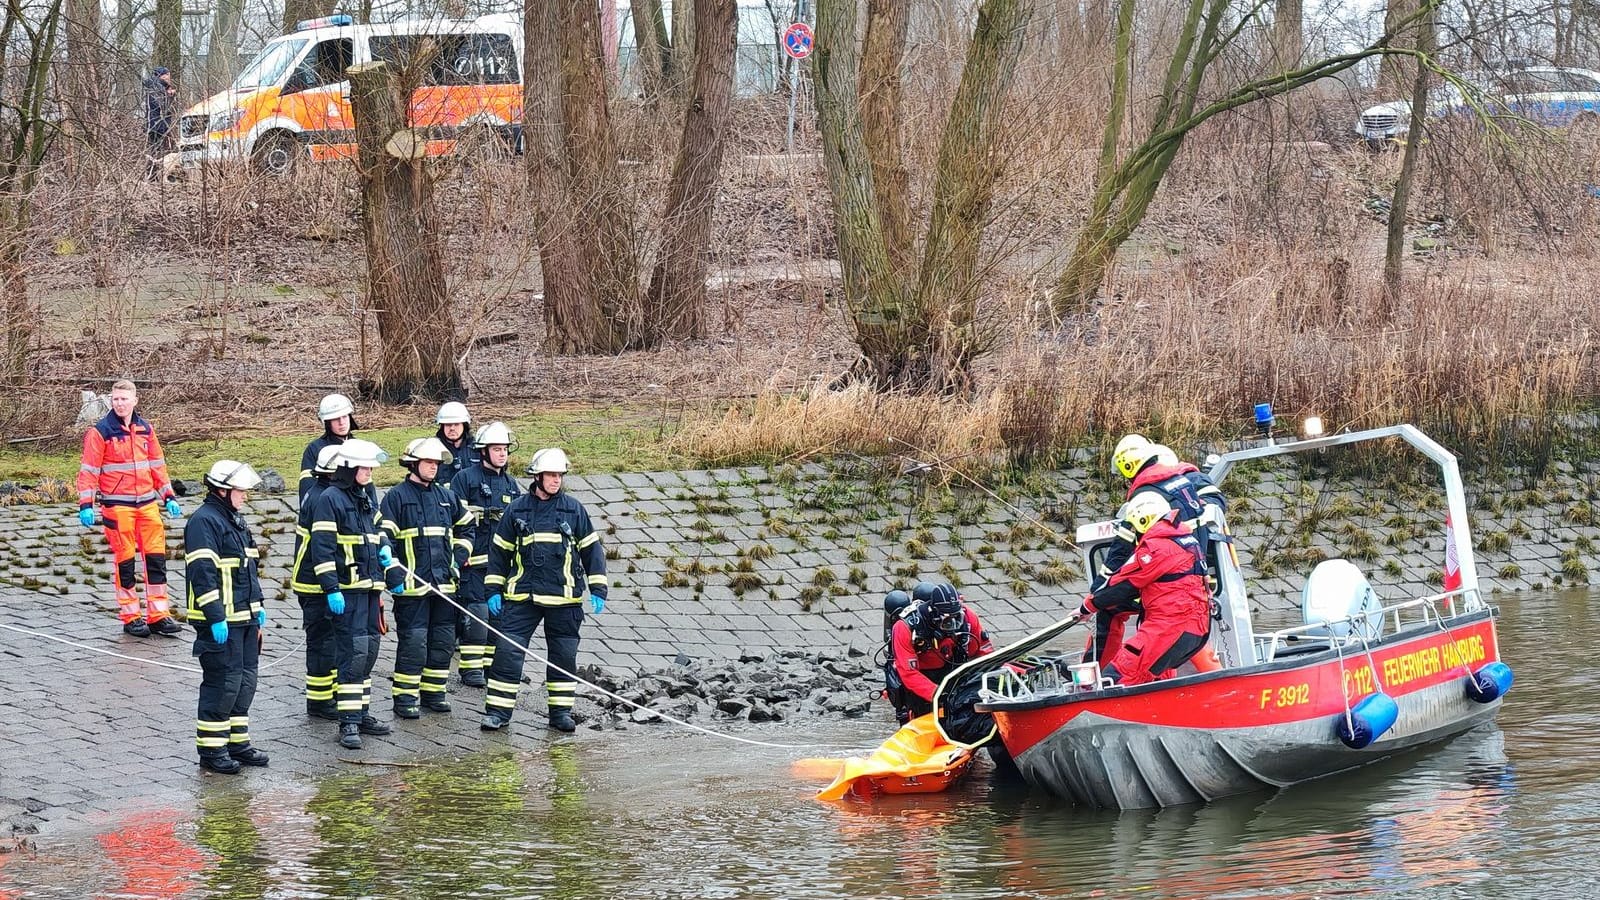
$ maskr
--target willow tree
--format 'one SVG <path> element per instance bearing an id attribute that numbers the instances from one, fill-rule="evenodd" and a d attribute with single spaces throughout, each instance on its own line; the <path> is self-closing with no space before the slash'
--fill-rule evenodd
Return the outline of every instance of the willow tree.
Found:
<path id="1" fill-rule="evenodd" d="M 24 9 L 20 0 L 6 0 L 0 29 L 0 73 L 8 71 L 11 50 L 20 50 L 21 83 L 5 104 L 5 115 L 0 116 L 0 306 L 4 312 L 5 346 L 4 377 L 19 379 L 27 373 L 40 316 L 29 295 L 30 244 L 33 236 L 34 191 L 55 132 L 51 72 L 63 16 L 63 0 L 53 0 L 41 10 Z"/>
<path id="2" fill-rule="evenodd" d="M 1135 21 L 1135 0 L 1117 0 L 1112 90 L 1088 217 L 1078 234 L 1072 254 L 1054 286 L 1053 307 L 1059 317 L 1081 311 L 1097 295 L 1115 254 L 1137 228 L 1189 133 L 1212 118 L 1246 105 L 1280 95 L 1341 72 L 1370 57 L 1396 53 L 1415 55 L 1415 50 L 1390 48 L 1396 34 L 1412 26 L 1440 0 L 1424 0 L 1412 15 L 1386 24 L 1386 31 L 1376 42 L 1352 52 L 1323 58 L 1222 90 L 1214 99 L 1202 99 L 1202 91 L 1216 80 L 1214 65 L 1236 45 L 1246 28 L 1270 0 L 1255 0 L 1254 7 L 1242 15 L 1232 0 L 1185 0 L 1185 15 L 1176 39 L 1165 60 L 1163 81 L 1138 143 L 1123 154 Z"/>
<path id="3" fill-rule="evenodd" d="M 737 13 L 735 0 L 694 0 L 692 12 L 708 33 L 693 49 L 694 66 L 678 152 L 667 191 L 662 242 L 646 292 L 635 195 L 623 178 L 609 106 L 610 94 L 601 47 L 598 7 L 584 0 L 528 0 L 525 4 L 525 127 L 528 172 L 535 200 L 534 223 L 539 246 L 548 348 L 559 353 L 612 353 L 655 346 L 669 337 L 696 337 L 704 332 L 705 280 L 710 231 L 731 108 Z M 672 57 L 681 63 L 685 46 L 680 41 Z"/>
<path id="4" fill-rule="evenodd" d="M 1003 162 L 997 150 L 1004 104 L 1021 54 L 1031 0 L 986 0 L 981 4 L 958 86 L 947 113 L 932 181 L 932 196 L 920 251 L 914 246 L 914 224 L 898 137 L 903 128 L 899 83 L 906 31 L 906 11 L 898 0 L 869 0 L 866 35 L 860 35 L 860 5 L 854 0 L 820 0 L 817 6 L 816 99 L 826 175 L 833 203 L 845 298 L 853 333 L 862 355 L 851 375 L 880 387 L 935 393 L 966 390 L 970 382 L 970 364 L 984 344 L 974 325 L 980 292 L 980 247 Z"/>

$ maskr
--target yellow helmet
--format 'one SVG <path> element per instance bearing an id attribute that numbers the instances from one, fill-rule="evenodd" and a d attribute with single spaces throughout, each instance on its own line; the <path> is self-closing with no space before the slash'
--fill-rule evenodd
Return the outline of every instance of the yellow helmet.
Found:
<path id="1" fill-rule="evenodd" d="M 1113 454 L 1113 467 L 1123 478 L 1132 479 L 1144 465 L 1159 454 L 1159 445 L 1155 444 L 1142 435 L 1134 433 L 1125 436 L 1117 444 Z"/>
<path id="2" fill-rule="evenodd" d="M 1124 523 L 1137 535 L 1142 535 L 1156 522 L 1170 514 L 1172 510 L 1171 506 L 1165 498 L 1152 491 L 1141 491 L 1128 501 L 1119 511 L 1119 520 Z"/>

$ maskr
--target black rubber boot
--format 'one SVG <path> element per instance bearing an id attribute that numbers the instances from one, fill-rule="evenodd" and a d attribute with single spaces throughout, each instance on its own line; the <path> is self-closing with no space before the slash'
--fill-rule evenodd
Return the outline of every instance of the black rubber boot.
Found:
<path id="1" fill-rule="evenodd" d="M 464 686 L 478 688 L 482 688 L 486 686 L 486 679 L 483 670 L 469 670 L 460 674 L 460 683 Z"/>
<path id="2" fill-rule="evenodd" d="M 549 727 L 560 732 L 571 733 L 576 730 L 576 723 L 571 711 L 564 707 L 559 708 L 551 708 L 549 712 Z"/>
<path id="3" fill-rule="evenodd" d="M 242 770 L 242 764 L 226 755 L 218 756 L 205 755 L 200 757 L 199 762 L 200 767 L 205 770 L 228 775 L 237 774 Z"/>
<path id="4" fill-rule="evenodd" d="M 231 759 L 245 766 L 260 767 L 267 767 L 269 759 L 268 755 L 262 751 L 252 746 L 247 745 L 241 748 L 230 748 L 228 754 Z"/>
<path id="5" fill-rule="evenodd" d="M 341 723 L 339 742 L 341 746 L 350 749 L 360 749 L 362 745 L 359 726 L 355 723 Z"/>
<path id="6" fill-rule="evenodd" d="M 149 637 L 151 634 L 150 628 L 143 617 L 138 617 L 133 620 L 124 624 L 123 629 L 125 634 L 136 637 Z"/>
<path id="7" fill-rule="evenodd" d="M 312 701 L 308 700 L 306 704 L 306 711 L 308 716 L 334 721 L 339 720 L 336 704 L 334 700 L 318 701 Z"/>
<path id="8" fill-rule="evenodd" d="M 420 718 L 420 707 L 414 699 L 410 699 L 402 701 L 397 700 L 393 705 L 393 713 L 396 717 L 404 719 L 416 719 Z"/>
<path id="9" fill-rule="evenodd" d="M 447 713 L 452 711 L 452 706 L 444 694 L 429 693 L 422 696 L 422 706 L 430 711 Z"/>
<path id="10" fill-rule="evenodd" d="M 170 617 L 164 617 L 153 624 L 148 626 L 151 632 L 164 636 L 171 637 L 176 637 L 183 633 L 183 627 Z"/>
<path id="11" fill-rule="evenodd" d="M 497 731 L 509 724 L 509 720 L 501 718 L 492 714 L 484 714 L 480 720 L 480 730 L 487 731 Z"/>
<path id="12" fill-rule="evenodd" d="M 381 736 L 392 734 L 392 728 L 390 724 L 377 719 L 370 715 L 364 715 L 357 726 L 360 734 Z"/>

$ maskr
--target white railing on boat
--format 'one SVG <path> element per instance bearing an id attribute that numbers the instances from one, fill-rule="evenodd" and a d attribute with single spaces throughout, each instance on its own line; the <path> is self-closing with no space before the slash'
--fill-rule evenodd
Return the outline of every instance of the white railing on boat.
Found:
<path id="1" fill-rule="evenodd" d="M 1443 630 L 1447 619 L 1458 617 L 1457 599 L 1466 593 L 1468 589 L 1457 589 L 1388 605 L 1338 619 L 1293 626 L 1252 635 L 1259 663 L 1275 661 L 1279 652 L 1292 641 L 1308 638 L 1307 648 L 1315 651 L 1339 648 L 1364 653 L 1370 644 L 1413 627 L 1433 624 Z M 1079 684 L 1072 677 L 1069 668 L 1079 665 L 1077 653 L 1052 657 L 1028 657 L 983 674 L 979 692 L 980 702 L 1027 702 L 1094 690 L 1112 685 L 1109 680 L 1099 676 L 1098 667 L 1094 667 L 1095 685 Z M 1361 630 L 1374 617 L 1378 618 L 1377 633 L 1365 633 Z M 1339 636 L 1335 631 L 1340 624 L 1349 626 L 1345 634 Z M 1412 610 L 1421 615 L 1407 616 Z"/>
<path id="2" fill-rule="evenodd" d="M 1365 611 L 1337 619 L 1293 626 L 1253 635 L 1257 660 L 1264 663 L 1273 661 L 1285 643 L 1304 637 L 1312 639 L 1311 645 L 1323 648 L 1369 643 L 1382 639 L 1383 635 L 1397 633 L 1413 625 L 1434 623 L 1442 628 L 1444 619 L 1457 617 L 1456 598 L 1466 593 L 1466 589 L 1457 589 L 1384 606 L 1369 612 Z M 1401 614 L 1409 610 L 1421 611 L 1420 619 L 1408 624 Z M 1378 617 L 1377 633 L 1365 633 L 1364 628 L 1374 616 Z M 1349 625 L 1345 635 L 1336 635 L 1335 630 L 1338 625 Z M 1392 627 L 1385 631 L 1384 623 L 1392 623 Z"/>

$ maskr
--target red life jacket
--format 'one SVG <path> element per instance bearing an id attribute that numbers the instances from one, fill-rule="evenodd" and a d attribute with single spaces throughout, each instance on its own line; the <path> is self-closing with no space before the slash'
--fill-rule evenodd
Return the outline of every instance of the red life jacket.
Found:
<path id="1" fill-rule="evenodd" d="M 1210 612 L 1210 597 L 1205 578 L 1205 566 L 1199 542 L 1187 527 L 1175 523 L 1170 516 L 1154 523 L 1142 537 L 1127 562 L 1109 578 L 1107 588 L 1124 583 L 1137 590 L 1145 619 L 1182 619 L 1199 623 L 1198 633 L 1205 633 Z"/>

